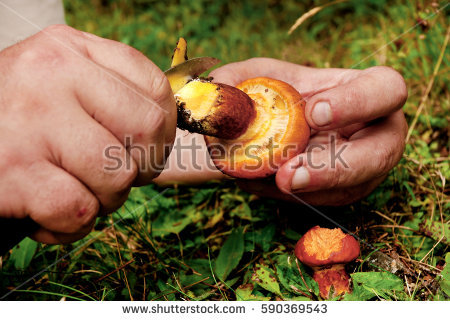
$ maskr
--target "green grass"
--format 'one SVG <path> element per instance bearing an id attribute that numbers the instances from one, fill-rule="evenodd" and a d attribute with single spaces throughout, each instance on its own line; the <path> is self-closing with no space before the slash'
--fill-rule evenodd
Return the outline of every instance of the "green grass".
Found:
<path id="1" fill-rule="evenodd" d="M 348 267 L 353 279 L 354 291 L 343 300 L 446 300 L 450 294 L 450 271 L 448 250 L 450 199 L 448 195 L 449 166 L 450 74 L 449 49 L 443 45 L 448 30 L 450 6 L 436 13 L 447 1 L 349 1 L 327 7 L 308 19 L 290 35 L 286 33 L 298 17 L 324 1 L 189 1 L 152 1 L 136 0 L 82 1 L 66 1 L 67 22 L 74 27 L 126 43 L 143 52 L 163 70 L 168 68 L 170 55 L 178 37 L 183 36 L 189 41 L 190 57 L 205 55 L 218 57 L 225 63 L 257 56 L 268 56 L 319 67 L 365 68 L 380 64 L 392 66 L 404 75 L 410 95 L 404 109 L 411 131 L 404 157 L 382 185 L 364 200 L 342 208 L 320 208 L 323 212 L 364 240 L 360 259 Z M 307 273 L 311 271 L 294 261 L 293 249 L 298 238 L 311 226 L 335 227 L 332 223 L 305 207 L 257 197 L 241 191 L 233 182 L 211 183 L 202 186 L 161 188 L 149 186 L 133 190 L 127 203 L 113 215 L 99 219 L 94 233 L 74 244 L 62 246 L 44 246 L 27 240 L 0 261 L 0 296 L 28 280 L 19 290 L 10 294 L 7 299 L 59 300 L 64 297 L 70 300 L 216 300 L 317 299 L 317 286 Z M 420 19 L 426 20 L 411 30 Z"/>

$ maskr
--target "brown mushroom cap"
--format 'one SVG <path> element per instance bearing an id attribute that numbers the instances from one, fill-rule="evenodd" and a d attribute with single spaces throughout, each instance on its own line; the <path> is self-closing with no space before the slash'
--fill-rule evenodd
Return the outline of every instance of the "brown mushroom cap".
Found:
<path id="1" fill-rule="evenodd" d="M 181 88 L 175 95 L 178 113 L 177 126 L 182 129 L 210 136 L 217 137 L 224 139 L 235 139 L 242 135 L 256 116 L 256 111 L 253 102 L 249 96 L 239 89 L 225 84 L 213 83 L 200 79 L 194 79 Z"/>
<path id="2" fill-rule="evenodd" d="M 331 229 L 315 226 L 302 236 L 302 237 L 297 243 L 295 249 L 295 254 L 301 262 L 311 267 L 325 266 L 339 264 L 344 264 L 352 261 L 358 257 L 360 252 L 360 247 L 358 242 L 353 236 L 343 233 L 340 228 Z"/>

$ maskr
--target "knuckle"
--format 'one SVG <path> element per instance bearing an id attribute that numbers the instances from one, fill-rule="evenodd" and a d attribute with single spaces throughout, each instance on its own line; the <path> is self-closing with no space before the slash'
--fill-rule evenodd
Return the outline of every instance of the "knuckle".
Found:
<path id="1" fill-rule="evenodd" d="M 268 58 L 256 57 L 252 57 L 254 58 L 250 58 L 242 62 L 248 64 L 252 64 L 261 62 L 266 59 Z"/>
<path id="2" fill-rule="evenodd" d="M 77 51 L 74 39 L 78 37 L 82 37 L 83 33 L 80 31 L 65 25 L 52 25 L 47 27 L 38 33 L 34 41 L 29 41 L 26 46 L 22 46 L 16 60 L 19 64 L 32 72 L 40 71 L 41 72 L 51 72 L 53 77 L 55 71 L 68 61 L 70 54 L 70 48 Z"/>
<path id="3" fill-rule="evenodd" d="M 366 107 L 366 103 L 365 99 L 362 99 L 361 91 L 359 87 L 360 86 L 347 86 L 347 88 L 344 97 L 344 106 L 349 107 L 354 106 L 363 109 Z"/>
<path id="4" fill-rule="evenodd" d="M 65 63 L 65 57 L 61 50 L 55 46 L 49 45 L 39 44 L 30 47 L 20 53 L 17 57 L 16 61 L 18 67 L 23 69 L 34 74 L 44 72 L 52 72 L 60 66 Z"/>
<path id="5" fill-rule="evenodd" d="M 69 35 L 74 35 L 81 36 L 82 32 L 69 26 L 62 24 L 55 24 L 46 27 L 39 33 L 40 35 L 61 36 L 66 37 Z"/>
<path id="6" fill-rule="evenodd" d="M 60 230 L 65 233 L 76 233 L 90 225 L 96 217 L 99 210 L 100 206 L 96 198 L 92 195 L 87 193 L 83 190 L 74 182 L 64 180 L 54 180 L 47 183 L 48 189 L 41 191 L 40 199 L 47 199 L 39 207 L 35 209 L 36 214 L 43 217 L 44 223 L 52 230 Z M 59 194 L 59 198 L 54 196 Z"/>
<path id="7" fill-rule="evenodd" d="M 149 108 L 142 120 L 142 128 L 147 131 L 147 130 L 151 132 L 150 136 L 153 141 L 155 137 L 160 137 L 160 135 L 166 131 L 166 123 L 167 113 L 160 108 Z"/>
<path id="8" fill-rule="evenodd" d="M 383 144 L 376 149 L 376 156 L 373 160 L 378 163 L 374 165 L 376 169 L 377 167 L 377 172 L 381 175 L 387 174 L 395 165 L 399 160 L 401 156 L 401 153 L 398 153 L 395 148 L 390 148 Z M 403 149 L 400 150 L 403 151 Z"/>
<path id="9" fill-rule="evenodd" d="M 85 199 L 82 203 L 84 205 L 78 205 L 76 211 L 76 215 L 78 215 L 82 214 L 80 222 L 79 229 L 77 230 L 84 230 L 87 228 L 90 230 L 92 227 L 98 214 L 100 207 L 99 203 L 95 197 L 90 197 L 90 199 L 86 201 Z"/>
<path id="10" fill-rule="evenodd" d="M 153 100 L 154 100 L 165 109 L 168 102 L 173 101 L 173 94 L 171 89 L 170 84 L 167 78 L 162 71 L 155 67 L 152 73 L 150 88 L 150 94 Z"/>
<path id="11" fill-rule="evenodd" d="M 145 177 L 147 178 L 151 176 L 153 179 L 163 168 L 166 160 L 169 153 L 166 150 L 173 142 L 175 135 L 175 123 L 173 126 L 169 126 L 170 124 L 167 113 L 158 109 L 156 110 L 149 110 L 143 120 L 142 128 L 145 128 L 148 134 L 145 143 L 145 147 L 142 152 L 144 155 L 138 159 L 133 155 L 137 162 L 139 167 L 140 178 Z"/>
<path id="12" fill-rule="evenodd" d="M 146 59 L 145 55 L 138 50 L 134 48 L 133 47 L 120 42 L 116 42 L 116 43 L 118 46 L 118 47 L 124 55 L 129 57 L 129 58 L 134 60 Z"/>
<path id="13" fill-rule="evenodd" d="M 256 65 L 273 63 L 276 59 L 264 57 L 252 57 L 254 58 L 250 58 L 242 62 L 249 65 Z"/>
<path id="14" fill-rule="evenodd" d="M 396 71 L 392 69 L 393 73 L 393 81 L 395 85 L 395 88 L 397 88 L 398 106 L 398 107 L 402 107 L 405 103 L 408 97 L 408 92 L 406 84 L 404 79 L 402 75 Z"/>
<path id="15" fill-rule="evenodd" d="M 14 168 L 19 168 L 24 162 L 24 157 L 18 153 L 12 148 L 7 147 L 3 146 L 3 147 L 0 151 L 0 173 L 7 173 L 11 172 Z"/>
<path id="16" fill-rule="evenodd" d="M 408 92 L 406 84 L 404 79 L 402 75 L 397 71 L 391 67 L 387 66 L 376 66 L 368 69 L 379 75 L 383 82 L 387 84 L 389 88 L 396 89 L 393 93 L 396 97 L 395 101 L 398 107 L 402 107 L 406 101 L 408 97 Z"/>
<path id="17" fill-rule="evenodd" d="M 339 167 L 335 167 L 337 168 L 328 169 L 328 179 L 327 186 L 330 188 L 334 188 L 339 187 L 340 184 L 342 179 L 342 171 Z"/>
<path id="18" fill-rule="evenodd" d="M 111 189 L 116 193 L 122 193 L 127 191 L 132 185 L 138 173 L 138 171 L 137 167 L 134 162 L 131 162 L 130 167 L 120 171 L 115 177 L 111 185 Z"/>

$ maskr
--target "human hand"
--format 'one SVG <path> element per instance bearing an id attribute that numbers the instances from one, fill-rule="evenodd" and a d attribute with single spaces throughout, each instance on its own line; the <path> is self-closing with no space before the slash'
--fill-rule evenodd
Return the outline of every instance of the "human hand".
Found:
<path id="1" fill-rule="evenodd" d="M 312 129 L 309 144 L 303 153 L 285 163 L 278 171 L 274 183 L 266 180 L 240 181 L 241 187 L 258 195 L 308 203 L 312 205 L 342 205 L 351 203 L 369 194 L 386 176 L 389 171 L 398 163 L 404 150 L 407 125 L 401 108 L 407 99 L 407 90 L 403 79 L 400 74 L 388 67 L 374 67 L 363 70 L 343 69 L 325 69 L 311 68 L 269 58 L 254 58 L 246 61 L 229 64 L 215 70 L 211 74 L 216 82 L 235 85 L 246 79 L 262 76 L 283 80 L 297 89 L 307 102 L 305 110 L 308 123 Z"/>
<path id="2" fill-rule="evenodd" d="M 82 238 L 92 229 L 96 216 L 114 211 L 125 201 L 131 186 L 150 183 L 162 169 L 167 153 L 164 147 L 173 143 L 176 126 L 176 108 L 172 92 L 166 77 L 154 64 L 138 51 L 126 45 L 105 39 L 64 26 L 52 26 L 25 40 L 0 52 L 0 108 L 1 112 L 0 133 L 0 217 L 21 219 L 28 216 L 41 226 L 32 237 L 36 240 L 45 243 L 66 243 Z"/>

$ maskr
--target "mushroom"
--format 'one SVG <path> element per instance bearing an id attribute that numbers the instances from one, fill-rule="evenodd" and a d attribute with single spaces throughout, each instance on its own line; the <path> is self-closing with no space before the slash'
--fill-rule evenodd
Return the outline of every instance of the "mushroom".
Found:
<path id="1" fill-rule="evenodd" d="M 252 179 L 266 177 L 274 174 L 283 163 L 301 153 L 307 145 L 310 135 L 310 129 L 306 121 L 305 112 L 305 102 L 300 94 L 290 85 L 282 81 L 265 77 L 248 79 L 234 87 L 229 85 L 211 82 L 209 78 L 194 78 L 187 81 L 182 77 L 173 77 L 171 84 L 177 105 L 177 124 L 179 128 L 205 135 L 205 140 L 212 159 L 216 167 L 224 173 L 233 177 Z M 172 66 L 176 66 L 187 59 L 186 51 L 187 47 L 185 40 L 181 38 L 174 52 Z"/>
<path id="2" fill-rule="evenodd" d="M 331 229 L 315 226 L 303 235 L 297 243 L 295 249 L 295 254 L 302 263 L 312 268 L 314 272 L 313 278 L 319 285 L 320 295 L 323 299 L 327 299 L 351 292 L 350 285 L 350 278 L 345 269 L 345 264 L 354 260 L 359 256 L 360 250 L 359 243 L 353 236 L 343 233 L 340 228 Z"/>
<path id="3" fill-rule="evenodd" d="M 303 152 L 309 140 L 310 130 L 305 117 L 305 102 L 300 94 L 290 85 L 282 81 L 265 77 L 259 77 L 245 80 L 232 89 L 240 91 L 252 101 L 255 109 L 255 116 L 245 118 L 247 124 L 246 129 L 239 136 L 229 140 L 224 136 L 226 132 L 221 132 L 222 135 L 208 135 L 204 137 L 212 159 L 216 167 L 224 173 L 233 177 L 249 179 L 262 178 L 272 175 L 288 160 Z M 235 102 L 229 106 L 234 109 L 240 105 Z"/>

